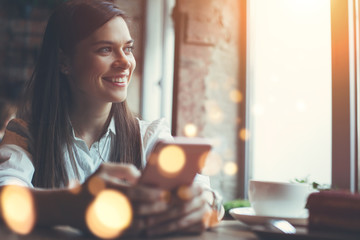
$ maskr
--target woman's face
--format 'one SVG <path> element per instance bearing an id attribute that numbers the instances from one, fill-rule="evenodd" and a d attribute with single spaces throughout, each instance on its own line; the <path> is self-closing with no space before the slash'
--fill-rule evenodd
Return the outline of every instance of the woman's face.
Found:
<path id="1" fill-rule="evenodd" d="M 109 21 L 85 39 L 79 42 L 75 49 L 75 53 L 70 60 L 69 69 L 69 81 L 74 99 L 88 102 L 97 101 L 109 103 L 110 102 L 121 102 L 125 100 L 127 95 L 127 88 L 136 65 L 136 62 L 132 53 L 133 45 L 133 40 L 130 35 L 126 22 L 120 17 L 115 17 Z"/>

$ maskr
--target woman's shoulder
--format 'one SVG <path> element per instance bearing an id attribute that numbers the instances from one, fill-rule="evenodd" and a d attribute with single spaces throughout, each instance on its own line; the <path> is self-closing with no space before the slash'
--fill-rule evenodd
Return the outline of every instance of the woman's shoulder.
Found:
<path id="1" fill-rule="evenodd" d="M 158 139 L 167 139 L 172 138 L 170 127 L 168 122 L 165 118 L 161 118 L 153 121 L 149 121 L 143 120 L 138 119 L 139 122 L 140 132 L 143 142 L 145 146 L 157 140 Z"/>
<path id="2" fill-rule="evenodd" d="M 153 130 L 161 128 L 165 128 L 170 129 L 169 124 L 165 118 L 160 118 L 152 121 L 144 120 L 137 118 L 137 119 L 139 123 L 140 129 L 148 130 Z"/>
<path id="3" fill-rule="evenodd" d="M 30 138 L 30 134 L 28 126 L 28 123 L 24 120 L 19 118 L 15 118 L 10 121 L 7 126 L 6 129 L 4 136 L 2 140 L 1 145 L 8 144 L 14 144 L 19 146 L 25 149 L 27 149 L 28 141 Z"/>

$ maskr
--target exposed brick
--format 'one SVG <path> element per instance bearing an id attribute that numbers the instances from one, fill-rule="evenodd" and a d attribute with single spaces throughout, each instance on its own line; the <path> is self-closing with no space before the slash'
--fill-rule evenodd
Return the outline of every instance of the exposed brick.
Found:
<path id="1" fill-rule="evenodd" d="M 42 40 L 42 36 L 40 35 L 31 35 L 33 36 L 29 36 L 27 44 L 28 44 L 29 48 L 39 48 L 41 46 Z"/>
<path id="2" fill-rule="evenodd" d="M 29 22 L 29 30 L 32 34 L 43 35 L 44 32 L 46 27 L 47 22 L 44 20 L 45 21 L 31 20 Z"/>
<path id="3" fill-rule="evenodd" d="M 27 21 L 23 19 L 15 19 L 10 21 L 10 29 L 11 33 L 23 33 L 27 31 L 27 29 L 26 29 L 28 25 L 27 26 Z"/>

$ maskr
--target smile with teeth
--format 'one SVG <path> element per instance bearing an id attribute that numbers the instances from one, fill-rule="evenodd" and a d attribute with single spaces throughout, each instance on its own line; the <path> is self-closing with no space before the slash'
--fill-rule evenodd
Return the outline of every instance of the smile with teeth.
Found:
<path id="1" fill-rule="evenodd" d="M 127 77 L 120 77 L 122 78 L 118 77 L 113 77 L 115 78 L 103 78 L 104 80 L 113 82 L 114 83 L 126 83 L 127 81 Z"/>

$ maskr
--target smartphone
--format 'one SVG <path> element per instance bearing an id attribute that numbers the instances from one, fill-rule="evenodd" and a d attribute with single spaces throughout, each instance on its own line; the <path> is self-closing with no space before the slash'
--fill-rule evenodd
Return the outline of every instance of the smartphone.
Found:
<path id="1" fill-rule="evenodd" d="M 206 159 L 208 154 L 211 150 L 212 146 L 209 140 L 204 138 L 197 138 L 175 137 L 171 140 L 159 140 L 155 145 L 147 160 L 147 164 L 140 177 L 139 183 L 142 184 L 167 190 L 172 190 L 184 185 L 191 185 L 197 173 L 200 173 L 205 164 Z"/>

